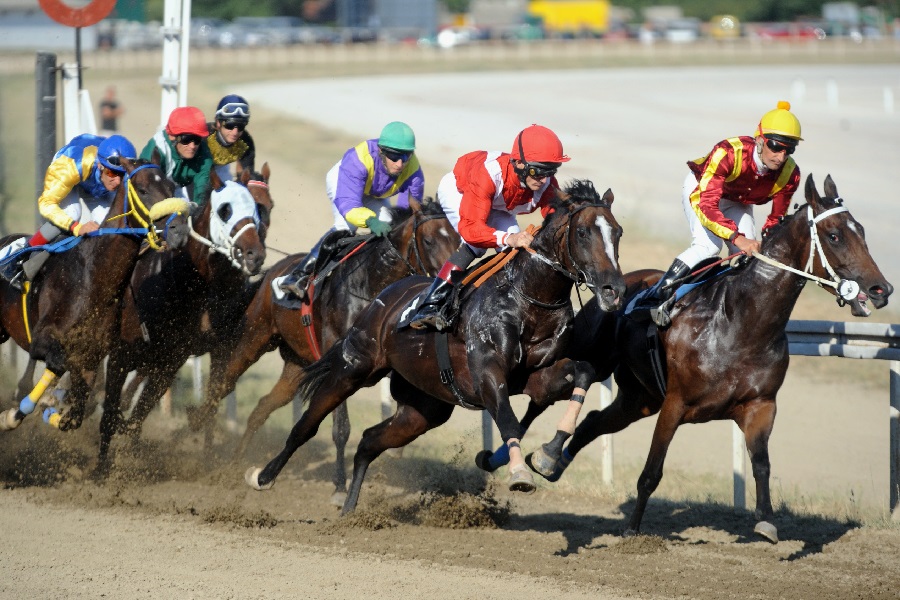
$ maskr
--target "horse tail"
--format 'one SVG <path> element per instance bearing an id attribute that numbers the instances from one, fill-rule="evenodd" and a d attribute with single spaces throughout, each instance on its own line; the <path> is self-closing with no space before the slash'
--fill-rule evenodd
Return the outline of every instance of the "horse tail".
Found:
<path id="1" fill-rule="evenodd" d="M 341 356 L 342 350 L 342 342 L 338 341 L 318 360 L 304 369 L 303 377 L 298 387 L 298 393 L 304 403 L 307 401 L 316 393 L 332 370 L 332 363 L 335 358 Z"/>

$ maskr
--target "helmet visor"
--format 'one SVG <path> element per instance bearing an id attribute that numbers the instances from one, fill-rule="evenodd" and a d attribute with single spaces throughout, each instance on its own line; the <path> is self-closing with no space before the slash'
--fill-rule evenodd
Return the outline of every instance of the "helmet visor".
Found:
<path id="1" fill-rule="evenodd" d="M 525 174 L 536 179 L 541 179 L 554 176 L 556 174 L 561 163 L 548 163 L 532 162 L 530 163 L 525 163 Z"/>

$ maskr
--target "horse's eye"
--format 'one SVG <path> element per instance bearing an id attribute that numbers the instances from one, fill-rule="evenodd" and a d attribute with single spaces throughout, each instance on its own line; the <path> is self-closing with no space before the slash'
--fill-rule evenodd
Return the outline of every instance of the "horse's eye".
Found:
<path id="1" fill-rule="evenodd" d="M 829 240 L 836 243 L 840 241 L 840 235 L 836 232 L 832 232 L 828 234 Z"/>
<path id="2" fill-rule="evenodd" d="M 576 230 L 578 237 L 583 239 L 588 237 L 589 233 L 588 228 L 584 227 L 578 227 Z"/>

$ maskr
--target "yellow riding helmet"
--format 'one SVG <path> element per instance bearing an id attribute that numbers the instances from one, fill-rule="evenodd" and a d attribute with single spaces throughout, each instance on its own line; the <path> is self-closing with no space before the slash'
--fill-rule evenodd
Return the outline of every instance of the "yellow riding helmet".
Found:
<path id="1" fill-rule="evenodd" d="M 760 120 L 755 134 L 756 136 L 763 135 L 776 138 L 787 138 L 783 141 L 799 141 L 803 139 L 801 136 L 801 126 L 798 119 L 790 112 L 791 104 L 786 101 L 779 101 L 776 108 L 764 114 Z"/>

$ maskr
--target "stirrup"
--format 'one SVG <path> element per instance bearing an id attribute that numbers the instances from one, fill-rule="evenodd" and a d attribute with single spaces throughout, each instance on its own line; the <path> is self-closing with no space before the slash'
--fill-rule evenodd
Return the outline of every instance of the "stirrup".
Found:
<path id="1" fill-rule="evenodd" d="M 17 273 L 10 278 L 7 278 L 4 273 L 3 279 L 7 281 L 9 285 L 15 289 L 20 292 L 24 292 L 25 274 L 23 270 L 19 270 Z"/>
<path id="2" fill-rule="evenodd" d="M 671 320 L 670 311 L 674 302 L 674 296 L 671 298 L 666 300 L 656 307 L 650 309 L 650 314 L 651 318 L 658 327 L 665 328 L 671 325 Z"/>
<path id="3" fill-rule="evenodd" d="M 414 329 L 421 330 L 431 329 L 439 332 L 448 329 L 450 324 L 445 317 L 441 314 L 440 309 L 431 314 L 416 316 L 410 321 L 409 326 Z"/>
<path id="4" fill-rule="evenodd" d="M 301 301 L 306 301 L 307 299 L 306 282 L 308 282 L 308 278 L 302 277 L 294 281 L 287 282 L 283 281 L 280 285 L 280 289 L 294 296 Z M 304 285 L 300 285 L 302 281 Z"/>

